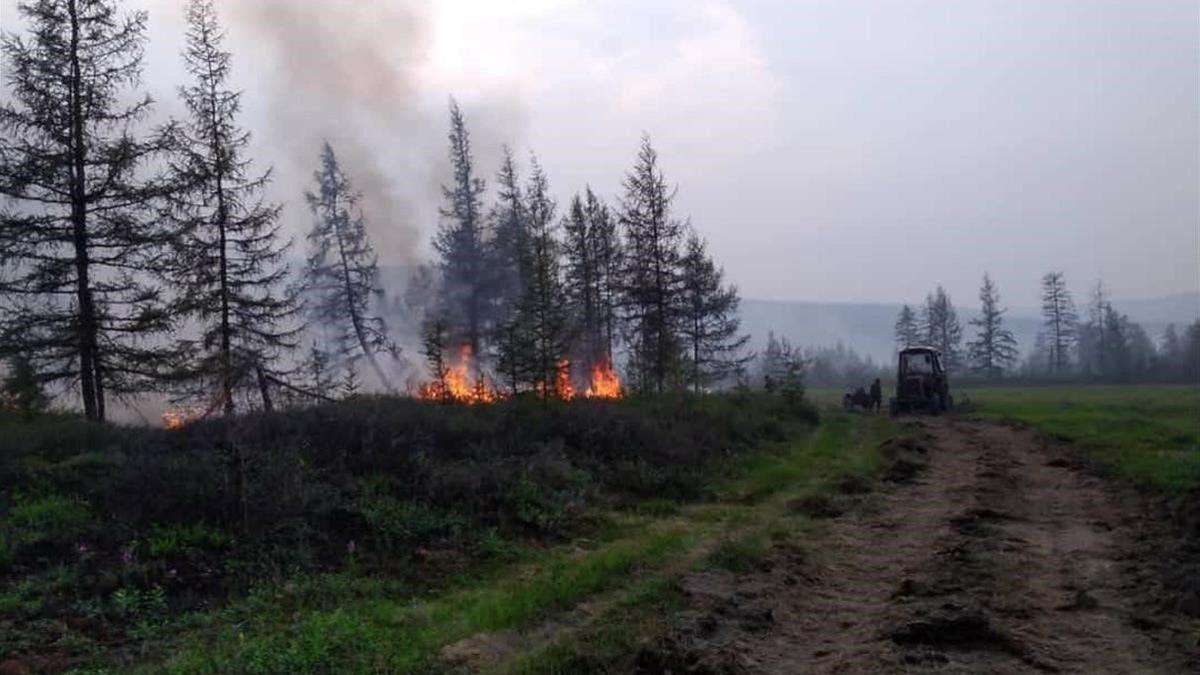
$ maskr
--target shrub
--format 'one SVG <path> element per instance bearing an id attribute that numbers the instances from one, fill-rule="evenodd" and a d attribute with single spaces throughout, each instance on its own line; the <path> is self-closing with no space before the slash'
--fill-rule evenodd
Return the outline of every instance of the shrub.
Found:
<path id="1" fill-rule="evenodd" d="M 33 498 L 18 496 L 8 513 L 8 526 L 11 532 L 11 545 L 14 549 L 45 544 L 62 547 L 76 542 L 89 531 L 94 522 L 86 504 L 77 499 L 52 494 L 43 497 Z"/>
<path id="2" fill-rule="evenodd" d="M 148 552 L 151 558 L 194 558 L 209 552 L 217 552 L 230 548 L 234 542 L 230 536 L 218 529 L 201 522 L 190 524 L 162 524 L 154 526 L 148 539 Z"/>
<path id="3" fill-rule="evenodd" d="M 398 553 L 434 539 L 443 538 L 456 539 L 464 533 L 468 526 L 466 519 L 460 514 L 436 509 L 424 504 L 401 498 L 396 493 L 396 487 L 387 477 L 375 476 L 362 483 L 355 503 L 367 526 L 369 539 L 375 548 L 391 553 Z"/>

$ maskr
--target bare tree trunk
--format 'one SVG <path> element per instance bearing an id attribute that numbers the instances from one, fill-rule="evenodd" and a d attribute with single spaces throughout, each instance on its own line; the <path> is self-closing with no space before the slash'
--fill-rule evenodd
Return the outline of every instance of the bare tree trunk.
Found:
<path id="1" fill-rule="evenodd" d="M 71 25 L 71 66 L 70 97 L 72 174 L 70 187 L 72 235 L 75 256 L 76 288 L 79 316 L 79 344 L 81 397 L 86 419 L 94 421 L 104 421 L 104 411 L 98 400 L 96 376 L 96 316 L 89 275 L 90 267 L 86 221 L 85 150 L 81 94 L 82 78 L 78 56 L 80 29 L 75 0 L 69 0 L 67 4 Z"/>

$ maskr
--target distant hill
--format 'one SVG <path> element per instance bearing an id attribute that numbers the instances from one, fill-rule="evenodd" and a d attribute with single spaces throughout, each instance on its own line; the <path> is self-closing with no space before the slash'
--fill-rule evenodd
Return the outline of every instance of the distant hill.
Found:
<path id="1" fill-rule="evenodd" d="M 893 325 L 902 305 L 898 303 L 829 303 L 798 301 L 774 301 L 743 299 L 741 310 L 744 331 L 751 334 L 756 348 L 765 343 L 769 330 L 801 346 L 833 346 L 841 342 L 863 355 L 885 362 L 890 361 L 893 353 Z M 1168 323 L 1186 324 L 1200 318 L 1200 293 L 1189 293 L 1149 299 L 1112 301 L 1115 307 L 1143 325 L 1153 340 L 1157 340 Z M 1038 309 L 1015 307 L 1006 314 L 1007 324 L 1014 332 L 1023 354 L 1032 347 L 1041 324 Z M 967 323 L 974 313 L 959 306 L 959 314 L 967 336 L 973 334 Z"/>

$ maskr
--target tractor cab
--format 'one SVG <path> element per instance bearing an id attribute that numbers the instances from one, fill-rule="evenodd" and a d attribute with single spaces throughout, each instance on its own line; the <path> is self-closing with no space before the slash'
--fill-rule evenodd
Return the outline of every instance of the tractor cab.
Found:
<path id="1" fill-rule="evenodd" d="M 893 415 L 916 410 L 921 410 L 936 413 L 949 409 L 953 403 L 949 390 L 947 375 L 942 363 L 940 351 L 930 347 L 910 347 L 900 351 L 898 358 L 896 396 L 890 400 L 889 409 Z"/>

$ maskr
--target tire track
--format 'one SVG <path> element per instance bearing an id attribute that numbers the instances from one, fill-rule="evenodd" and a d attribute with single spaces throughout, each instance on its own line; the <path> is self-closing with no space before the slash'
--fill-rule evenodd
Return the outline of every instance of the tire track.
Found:
<path id="1" fill-rule="evenodd" d="M 1002 673 L 1171 673 L 1187 671 L 1187 656 L 1167 647 L 1171 643 L 1136 625 L 1121 585 L 1118 543 L 1126 535 L 1119 511 L 1100 480 L 1075 469 L 1054 446 L 1048 447 L 1030 431 L 952 418 L 932 418 L 908 422 L 925 432 L 917 437 L 923 471 L 906 470 L 859 508 L 834 521 L 827 536 L 802 563 L 776 560 L 763 571 L 741 576 L 696 575 L 682 586 L 693 598 L 692 618 L 668 643 L 673 672 L 785 674 L 789 673 L 973 672 Z M 724 618 L 742 615 L 748 603 L 771 620 L 751 625 Z"/>

